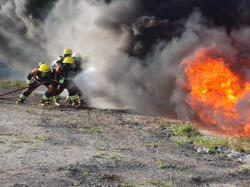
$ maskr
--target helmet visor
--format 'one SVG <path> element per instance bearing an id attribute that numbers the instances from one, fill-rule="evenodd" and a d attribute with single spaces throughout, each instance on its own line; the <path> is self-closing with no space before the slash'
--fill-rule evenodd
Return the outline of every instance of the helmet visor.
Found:
<path id="1" fill-rule="evenodd" d="M 64 63 L 64 66 L 69 69 L 69 68 L 73 68 L 71 69 L 75 68 L 75 63 Z"/>
<path id="2" fill-rule="evenodd" d="M 72 55 L 72 53 L 68 53 L 70 54 L 64 54 L 64 57 L 71 57 Z"/>
<path id="3" fill-rule="evenodd" d="M 41 75 L 41 77 L 46 78 L 50 78 L 51 71 L 46 72 L 40 71 Z"/>

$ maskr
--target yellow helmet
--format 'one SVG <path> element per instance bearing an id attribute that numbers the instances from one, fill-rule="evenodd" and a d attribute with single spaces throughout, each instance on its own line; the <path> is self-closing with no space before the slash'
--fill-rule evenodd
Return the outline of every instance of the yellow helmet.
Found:
<path id="1" fill-rule="evenodd" d="M 64 57 L 63 64 L 65 64 L 70 67 L 73 68 L 75 67 L 75 60 L 71 57 L 66 57 L 65 59 Z"/>
<path id="2" fill-rule="evenodd" d="M 49 80 L 51 72 L 50 68 L 47 64 L 43 63 L 39 66 L 39 69 L 38 69 L 40 73 L 41 77 L 48 78 Z"/>
<path id="3" fill-rule="evenodd" d="M 50 68 L 47 64 L 43 63 L 39 66 L 39 71 L 44 72 L 49 72 L 50 70 Z"/>
<path id="4" fill-rule="evenodd" d="M 64 50 L 64 56 L 71 56 L 72 54 L 72 50 L 67 48 L 67 49 Z"/>

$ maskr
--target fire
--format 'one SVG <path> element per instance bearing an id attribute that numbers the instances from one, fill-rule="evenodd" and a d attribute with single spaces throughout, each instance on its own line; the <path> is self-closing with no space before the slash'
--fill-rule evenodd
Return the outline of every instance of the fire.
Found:
<path id="1" fill-rule="evenodd" d="M 188 82 L 186 86 L 189 88 L 190 93 L 188 103 L 192 109 L 194 109 L 200 118 L 208 124 L 221 128 L 225 132 L 236 135 L 247 136 L 250 132 L 250 115 L 250 111 L 248 108 L 245 110 L 241 110 L 237 108 L 243 97 L 250 93 L 250 84 L 240 76 L 230 70 L 230 64 L 226 63 L 225 59 L 221 57 L 215 57 L 206 53 L 211 49 L 200 49 L 195 54 L 193 58 L 189 59 L 185 59 L 182 63 L 188 65 L 185 69 Z M 250 99 L 245 102 L 250 104 Z"/>

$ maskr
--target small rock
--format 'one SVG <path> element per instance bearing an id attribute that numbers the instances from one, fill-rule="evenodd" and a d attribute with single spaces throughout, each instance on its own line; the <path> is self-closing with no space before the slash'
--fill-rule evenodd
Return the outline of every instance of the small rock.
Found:
<path id="1" fill-rule="evenodd" d="M 215 151 L 219 152 L 223 152 L 221 148 L 219 148 Z"/>
<path id="2" fill-rule="evenodd" d="M 203 148 L 203 149 L 205 153 L 209 153 L 210 150 L 207 148 Z"/>
<path id="3" fill-rule="evenodd" d="M 229 149 L 224 150 L 226 151 L 222 151 L 225 153 L 226 153 L 226 154 L 231 152 L 231 150 Z"/>
<path id="4" fill-rule="evenodd" d="M 224 151 L 229 151 L 231 150 L 226 147 L 222 147 L 220 148 Z"/>
<path id="5" fill-rule="evenodd" d="M 248 156 L 247 154 L 244 160 L 249 166 L 250 164 L 250 153 Z"/>
<path id="6" fill-rule="evenodd" d="M 238 158 L 237 160 L 241 162 L 243 162 L 243 158 Z"/>
<path id="7" fill-rule="evenodd" d="M 204 154 L 204 152 L 203 148 L 199 147 L 198 146 L 197 151 L 198 155 L 200 152 L 200 154 Z"/>
<path id="8" fill-rule="evenodd" d="M 229 158 L 240 158 L 244 156 L 243 154 L 238 152 L 234 150 L 231 150 L 233 151 L 229 154 L 228 155 Z"/>

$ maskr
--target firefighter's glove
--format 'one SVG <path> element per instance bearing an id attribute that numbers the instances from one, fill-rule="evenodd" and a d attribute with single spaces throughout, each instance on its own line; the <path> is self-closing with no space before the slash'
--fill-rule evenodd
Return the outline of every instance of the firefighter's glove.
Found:
<path id="1" fill-rule="evenodd" d="M 60 79 L 59 82 L 61 84 L 65 83 L 64 82 L 64 79 Z"/>

